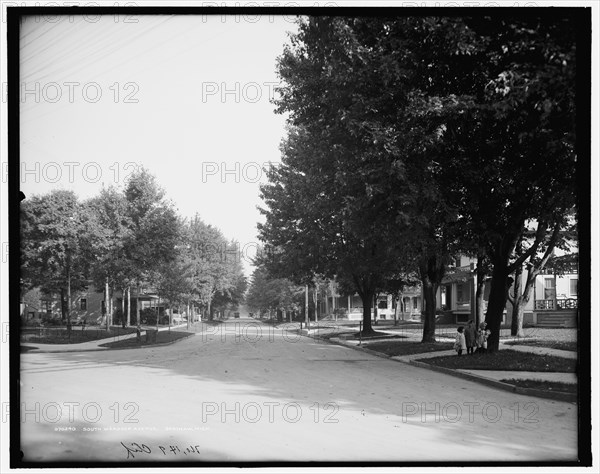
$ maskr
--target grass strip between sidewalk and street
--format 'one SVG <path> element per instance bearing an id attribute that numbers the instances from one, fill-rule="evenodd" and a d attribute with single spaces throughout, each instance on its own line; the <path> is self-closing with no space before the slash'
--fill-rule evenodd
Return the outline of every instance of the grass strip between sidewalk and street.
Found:
<path id="1" fill-rule="evenodd" d="M 143 334 L 139 343 L 135 337 L 119 341 L 102 344 L 101 347 L 107 347 L 112 349 L 121 348 L 128 348 L 145 347 L 173 342 L 193 335 L 194 333 L 178 331 L 161 331 L 157 333 L 156 341 L 147 342 L 147 337 Z"/>
<path id="2" fill-rule="evenodd" d="M 381 342 L 373 342 L 363 343 L 363 347 L 367 348 L 374 351 L 383 353 L 389 356 L 394 356 L 409 355 L 440 351 L 450 350 L 454 347 L 452 342 L 445 342 L 425 343 L 410 341 L 383 341 Z"/>
<path id="3" fill-rule="evenodd" d="M 506 345 L 520 345 L 537 347 L 550 348 L 559 350 L 572 351 L 577 352 L 577 341 L 562 341 L 540 340 L 525 340 L 523 341 L 518 341 L 506 342 Z"/>
<path id="4" fill-rule="evenodd" d="M 542 355 L 526 352 L 515 351 L 508 349 L 504 349 L 495 352 L 477 353 L 470 355 L 463 353 L 462 357 L 454 355 L 424 359 L 421 361 L 428 364 L 451 369 L 494 370 L 517 371 L 546 372 L 575 372 L 577 361 L 573 359 L 569 359 L 550 355 Z"/>
<path id="5" fill-rule="evenodd" d="M 518 387 L 546 391 L 558 392 L 576 394 L 577 392 L 577 384 L 542 380 L 524 379 L 502 379 L 501 382 L 507 383 Z"/>
<path id="6" fill-rule="evenodd" d="M 21 342 L 26 343 L 49 344 L 76 344 L 98 340 L 113 337 L 119 337 L 137 332 L 135 327 L 129 327 L 125 328 L 114 326 L 108 332 L 105 328 L 95 327 L 88 327 L 83 329 L 77 326 L 72 327 L 70 338 L 66 328 L 41 328 L 34 331 L 30 330 L 22 330 L 21 337 Z"/>

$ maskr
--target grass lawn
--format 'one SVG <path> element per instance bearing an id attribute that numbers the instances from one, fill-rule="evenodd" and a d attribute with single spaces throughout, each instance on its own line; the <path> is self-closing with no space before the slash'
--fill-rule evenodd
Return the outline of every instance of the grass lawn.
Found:
<path id="1" fill-rule="evenodd" d="M 463 354 L 461 357 L 456 355 L 424 359 L 420 361 L 429 364 L 452 369 L 497 370 L 520 371 L 549 372 L 575 372 L 576 368 L 576 360 L 557 357 L 522 352 L 504 349 L 497 352 L 471 355 Z"/>
<path id="2" fill-rule="evenodd" d="M 101 329 L 97 327 L 88 327 L 83 330 L 75 325 L 72 329 L 70 339 L 66 328 L 44 328 L 32 330 L 23 330 L 21 334 L 21 342 L 45 344 L 75 344 L 102 339 L 110 337 L 115 337 L 136 332 L 136 328 L 132 327 L 125 328 L 113 326 L 109 333 L 105 329 Z"/>
<path id="3" fill-rule="evenodd" d="M 501 382 L 508 383 L 519 387 L 550 391 L 569 393 L 577 394 L 577 384 L 566 383 L 527 379 L 502 379 Z"/>
<path id="4" fill-rule="evenodd" d="M 178 331 L 159 331 L 157 337 L 156 342 L 146 342 L 146 335 L 142 335 L 140 344 L 137 342 L 136 338 L 131 338 L 119 341 L 103 344 L 100 347 L 119 348 L 130 348 L 150 346 L 156 344 L 161 344 L 178 340 L 192 335 L 193 333 Z"/>
<path id="5" fill-rule="evenodd" d="M 404 335 L 393 335 L 377 331 L 372 332 L 367 335 L 362 334 L 362 339 L 359 335 L 359 332 L 347 333 L 342 336 L 343 339 L 350 340 L 356 340 L 356 341 L 360 340 L 365 341 L 381 339 L 404 339 L 409 337 Z"/>
<path id="6" fill-rule="evenodd" d="M 577 341 L 565 341 L 539 340 L 535 340 L 529 340 L 509 342 L 505 343 L 508 345 L 521 345 L 539 347 L 549 348 L 561 350 L 572 351 L 577 351 Z"/>
<path id="7" fill-rule="evenodd" d="M 432 343 L 411 342 L 405 341 L 385 341 L 383 342 L 370 342 L 362 345 L 363 347 L 392 356 L 417 354 L 437 351 L 452 350 L 454 344 L 449 342 L 445 343 L 440 342 Z"/>

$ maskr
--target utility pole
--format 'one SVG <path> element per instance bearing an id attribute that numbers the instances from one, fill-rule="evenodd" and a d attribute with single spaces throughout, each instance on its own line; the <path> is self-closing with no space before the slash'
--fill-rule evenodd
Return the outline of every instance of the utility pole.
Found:
<path id="1" fill-rule="evenodd" d="M 309 294 L 308 285 L 306 285 L 305 288 L 305 320 L 307 331 L 309 328 L 309 315 L 308 311 L 309 307 L 308 303 L 309 299 Z"/>
<path id="2" fill-rule="evenodd" d="M 107 331 L 111 330 L 110 329 L 109 314 L 110 309 L 109 308 L 109 285 L 108 276 L 105 281 L 105 315 L 106 319 L 105 322 Z"/>
<path id="3" fill-rule="evenodd" d="M 315 309 L 315 323 L 319 322 L 318 321 L 318 308 L 319 304 L 318 299 L 319 285 L 317 281 L 315 281 L 314 297 Z"/>
<path id="4" fill-rule="evenodd" d="M 334 316 L 335 321 L 337 321 L 336 304 L 336 293 L 333 280 L 330 283 L 330 287 L 332 298 L 332 308 Z"/>

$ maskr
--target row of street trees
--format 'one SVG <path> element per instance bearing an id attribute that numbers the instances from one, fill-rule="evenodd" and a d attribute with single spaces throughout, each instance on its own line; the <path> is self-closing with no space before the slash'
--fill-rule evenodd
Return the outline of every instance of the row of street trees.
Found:
<path id="1" fill-rule="evenodd" d="M 271 278 L 265 270 L 259 267 L 253 272 L 250 284 L 246 298 L 246 304 L 251 311 L 255 312 L 259 315 L 266 313 L 270 316 L 275 316 L 280 312 L 283 320 L 295 313 L 300 312 L 304 305 L 305 287 L 295 284 L 287 278 Z"/>
<path id="2" fill-rule="evenodd" d="M 142 285 L 153 287 L 168 306 L 203 306 L 211 319 L 215 307 L 241 303 L 246 287 L 246 281 L 239 256 L 233 249 L 238 249 L 236 242 L 228 242 L 219 230 L 203 222 L 197 215 L 189 221 L 180 217 L 172 203 L 165 199 L 164 192 L 150 173 L 142 168 L 132 175 L 122 191 L 112 187 L 103 190 L 96 196 L 81 202 L 72 191 L 56 190 L 44 195 L 31 196 L 21 203 L 21 279 L 23 292 L 33 288 L 40 288 L 45 294 L 61 294 L 62 316 L 69 328 L 73 294 L 91 286 L 105 292 L 107 327 L 111 321 L 115 290 L 121 290 L 123 295 L 129 295 L 134 287 L 138 296 Z M 140 322 L 140 305 L 136 304 L 136 325 Z M 129 306 L 125 312 L 123 296 L 122 314 L 130 315 Z"/>
<path id="3" fill-rule="evenodd" d="M 562 12 L 560 16 L 535 11 L 512 18 L 504 14 L 462 17 L 315 17 L 299 19 L 299 30 L 278 60 L 278 71 L 283 84 L 275 101 L 279 113 L 288 113 L 288 135 L 282 145 L 282 165 L 269 171 L 269 183 L 261 188 L 266 220 L 258 229 L 267 249 L 259 263 L 274 277 L 286 277 L 297 283 L 310 283 L 316 274 L 349 284 L 363 299 L 363 331 L 371 333 L 370 303 L 377 292 L 397 288 L 416 274 L 422 283 L 425 302 L 424 342 L 435 340 L 435 295 L 451 259 L 459 252 L 478 256 L 480 278 L 492 277 L 486 320 L 491 330 L 490 350 L 497 350 L 502 316 L 514 274 L 526 263 L 537 266 L 566 238 L 576 203 L 575 98 L 578 13 Z"/>

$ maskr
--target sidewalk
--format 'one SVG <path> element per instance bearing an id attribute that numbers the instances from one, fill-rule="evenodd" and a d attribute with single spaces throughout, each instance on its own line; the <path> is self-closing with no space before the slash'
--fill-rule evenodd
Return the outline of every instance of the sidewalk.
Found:
<path id="1" fill-rule="evenodd" d="M 386 354 L 377 352 L 359 345 L 359 341 L 340 338 L 330 338 L 330 342 L 349 347 L 385 358 L 412 365 L 474 381 L 498 388 L 528 395 L 570 401 L 576 401 L 576 396 L 572 394 L 565 394 L 557 392 L 550 392 L 533 389 L 522 388 L 500 381 L 505 380 L 536 380 L 577 384 L 577 373 L 516 371 L 460 369 L 456 370 L 426 364 L 425 359 L 436 357 L 455 356 L 456 352 L 452 350 L 448 350 L 397 356 L 387 356 Z M 577 352 L 567 351 L 544 347 L 507 345 L 501 341 L 499 350 L 507 349 L 543 355 L 548 355 L 572 359 L 577 359 Z"/>
<path id="2" fill-rule="evenodd" d="M 20 344 L 22 348 L 25 347 L 30 348 L 26 353 L 51 353 L 74 352 L 84 352 L 110 350 L 110 347 L 101 347 L 101 345 L 113 342 L 134 338 L 138 335 L 134 333 L 122 335 L 80 343 L 72 344 L 43 344 L 24 342 Z M 155 330 L 155 327 L 142 327 L 141 336 L 144 337 L 147 329 Z M 187 328 L 187 323 L 186 323 L 171 327 L 170 329 Z M 169 327 L 160 327 L 157 331 L 164 331 L 169 330 Z"/>

